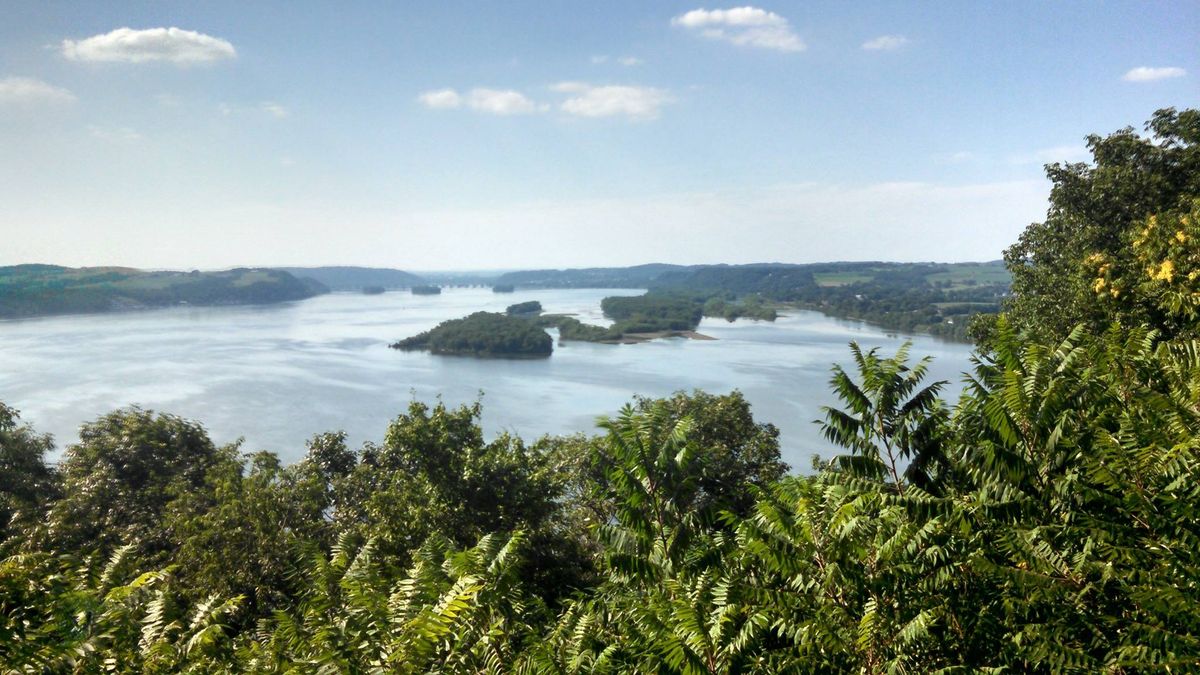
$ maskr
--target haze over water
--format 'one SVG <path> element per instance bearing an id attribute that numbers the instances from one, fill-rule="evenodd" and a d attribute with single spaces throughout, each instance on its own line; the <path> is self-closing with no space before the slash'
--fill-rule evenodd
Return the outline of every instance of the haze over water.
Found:
<path id="1" fill-rule="evenodd" d="M 20 410 L 24 421 L 55 436 L 60 450 L 77 439 L 78 426 L 118 407 L 136 405 L 201 421 L 218 444 L 245 437 L 244 451 L 271 450 L 290 462 L 304 457 L 306 439 L 322 431 L 345 430 L 353 446 L 382 439 L 389 421 L 405 410 L 411 399 L 457 404 L 473 401 L 483 392 L 483 425 L 488 438 L 507 429 L 530 441 L 543 434 L 594 433 L 596 416 L 614 414 L 636 394 L 658 397 L 696 388 L 719 394 L 739 388 L 753 405 L 754 418 L 779 426 L 784 459 L 799 471 L 807 471 L 812 455 L 837 455 L 812 422 L 834 398 L 827 385 L 832 362 L 849 363 L 848 341 L 893 352 L 906 339 L 862 323 L 833 319 L 814 312 L 795 311 L 773 323 L 705 319 L 698 330 L 717 341 L 670 339 L 635 345 L 609 345 L 575 342 L 556 344 L 553 357 L 539 360 L 508 360 L 437 356 L 388 349 L 389 343 L 478 310 L 501 311 L 509 304 L 538 299 L 547 312 L 570 312 L 586 323 L 607 324 L 598 307 L 604 296 L 641 291 L 592 289 L 523 291 L 497 295 L 489 289 L 447 289 L 439 297 L 390 292 L 380 296 L 338 293 L 278 306 L 189 308 L 0 322 L 0 400 Z M 970 346 L 917 335 L 911 354 L 935 356 L 931 379 L 951 380 L 945 398 L 957 399 L 962 373 L 969 369 Z"/>

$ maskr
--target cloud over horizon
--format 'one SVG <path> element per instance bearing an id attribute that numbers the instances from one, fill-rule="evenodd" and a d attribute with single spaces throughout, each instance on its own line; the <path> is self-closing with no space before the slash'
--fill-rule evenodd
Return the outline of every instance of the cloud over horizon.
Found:
<path id="1" fill-rule="evenodd" d="M 798 52 L 806 49 L 805 43 L 793 30 L 787 19 L 773 12 L 750 6 L 712 10 L 696 9 L 675 17 L 671 21 L 672 25 L 681 26 L 706 38 L 728 42 L 732 44 L 788 52 Z"/>
<path id="2" fill-rule="evenodd" d="M 544 104 L 539 104 L 520 92 L 510 89 L 503 90 L 480 87 L 471 90 L 464 95 L 451 88 L 424 92 L 417 97 L 418 102 L 431 109 L 457 109 L 465 107 L 480 112 L 498 115 L 515 115 L 542 112 L 549 108 Z"/>
<path id="3" fill-rule="evenodd" d="M 873 51 L 892 51 L 897 50 L 907 45 L 910 41 L 907 37 L 900 35 L 883 35 L 864 42 L 861 46 L 862 50 Z"/>
<path id="4" fill-rule="evenodd" d="M 64 57 L 72 61 L 141 63 L 161 61 L 181 65 L 213 62 L 236 57 L 236 51 L 231 43 L 226 40 L 201 33 L 174 27 L 137 30 L 124 26 L 104 34 L 95 35 L 82 40 L 64 39 L 61 44 L 61 51 Z"/>
<path id="5" fill-rule="evenodd" d="M 35 104 L 40 103 L 57 104 L 72 103 L 76 101 L 76 96 L 68 90 L 34 78 L 10 76 L 0 79 L 0 104 Z"/>
<path id="6" fill-rule="evenodd" d="M 1125 73 L 1122 79 L 1129 82 L 1147 82 L 1173 78 L 1182 77 L 1186 75 L 1186 71 L 1182 68 L 1178 67 L 1152 67 L 1142 66 L 1131 69 Z"/>
<path id="7" fill-rule="evenodd" d="M 633 85 L 594 85 L 585 82 L 569 81 L 550 85 L 549 90 L 567 97 L 557 105 L 558 110 L 569 115 L 592 118 L 623 117 L 633 120 L 651 120 L 659 117 L 662 107 L 674 101 L 674 97 L 666 90 L 653 87 Z M 508 89 L 474 88 L 464 94 L 450 88 L 423 92 L 416 97 L 418 102 L 428 108 L 436 110 L 452 110 L 465 108 L 479 112 L 497 115 L 511 115 L 541 113 L 551 110 L 551 104 L 537 101 L 516 90 Z"/>
<path id="8" fill-rule="evenodd" d="M 559 105 L 562 111 L 572 115 L 587 117 L 603 117 L 622 116 L 637 120 L 649 120 L 658 118 L 663 106 L 675 100 L 666 90 L 651 87 L 627 85 L 606 85 L 596 86 L 581 82 L 562 82 L 550 87 L 554 91 L 571 95 Z"/>

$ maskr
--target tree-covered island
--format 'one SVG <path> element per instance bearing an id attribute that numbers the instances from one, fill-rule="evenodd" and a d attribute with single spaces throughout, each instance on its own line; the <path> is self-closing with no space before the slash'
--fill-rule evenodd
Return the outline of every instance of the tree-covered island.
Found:
<path id="1" fill-rule="evenodd" d="M 496 313 L 477 312 L 463 318 L 446 321 L 432 329 L 392 344 L 392 348 L 408 351 L 424 350 L 441 355 L 461 355 L 494 358 L 537 358 L 550 356 L 553 349 L 553 340 L 546 332 L 529 320 Z"/>
<path id="2" fill-rule="evenodd" d="M 523 316 L 527 317 L 540 315 L 543 310 L 541 303 L 537 300 L 519 303 L 511 305 L 506 308 L 506 314 L 510 316 Z"/>

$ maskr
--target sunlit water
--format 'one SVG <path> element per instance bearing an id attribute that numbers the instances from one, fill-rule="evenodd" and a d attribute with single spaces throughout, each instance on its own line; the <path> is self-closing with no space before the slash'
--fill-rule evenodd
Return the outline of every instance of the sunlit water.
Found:
<path id="1" fill-rule="evenodd" d="M 808 470 L 812 456 L 836 454 L 811 421 L 821 416 L 820 407 L 836 401 L 827 386 L 831 363 L 849 361 L 848 341 L 893 352 L 905 339 L 864 324 L 833 319 L 814 312 L 795 312 L 772 323 L 705 319 L 699 330 L 717 341 L 670 339 L 635 345 L 609 345 L 573 342 L 557 344 L 551 358 L 536 360 L 490 360 L 391 350 L 388 343 L 477 310 L 502 311 L 507 304 L 539 299 L 547 312 L 574 312 L 585 322 L 605 324 L 598 305 L 606 295 L 639 293 L 627 290 L 553 290 L 495 294 L 488 289 L 448 289 L 439 296 L 413 296 L 404 291 L 372 296 L 344 292 L 276 306 L 174 309 L 0 322 L 0 400 L 20 410 L 25 421 L 55 436 L 60 448 L 77 440 L 78 425 L 121 406 L 136 405 L 200 420 L 218 443 L 245 438 L 244 450 L 272 450 L 289 462 L 303 457 L 305 440 L 321 431 L 345 430 L 354 444 L 382 438 L 386 425 L 414 399 L 459 404 L 483 395 L 483 424 L 489 435 L 505 429 L 526 437 L 594 430 L 596 416 L 615 413 L 636 394 L 658 397 L 697 388 L 717 393 L 740 389 L 752 404 L 756 419 L 779 426 L 785 459 L 800 471 Z M 945 398 L 956 399 L 971 348 L 920 336 L 912 338 L 914 355 L 933 355 L 932 377 L 952 381 Z"/>

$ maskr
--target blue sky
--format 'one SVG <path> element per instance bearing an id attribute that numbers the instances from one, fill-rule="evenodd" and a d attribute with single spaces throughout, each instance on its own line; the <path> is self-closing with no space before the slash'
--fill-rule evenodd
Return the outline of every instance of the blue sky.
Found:
<path id="1" fill-rule="evenodd" d="M 1158 107 L 1196 107 L 1200 98 L 1200 2 L 774 3 L 749 6 L 665 2 L 545 3 L 100 3 L 7 2 L 0 11 L 0 261 L 181 268 L 287 264 L 364 264 L 423 270 L 631 264 L 846 260 L 991 260 L 1046 208 L 1045 162 L 1084 159 L 1084 136 L 1142 124 Z"/>

